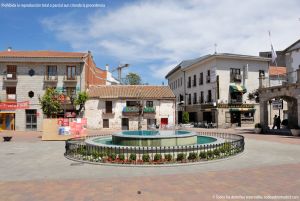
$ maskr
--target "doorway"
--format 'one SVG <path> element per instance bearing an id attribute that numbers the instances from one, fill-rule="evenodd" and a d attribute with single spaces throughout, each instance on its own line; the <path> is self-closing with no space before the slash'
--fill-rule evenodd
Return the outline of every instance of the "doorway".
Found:
<path id="1" fill-rule="evenodd" d="M 26 112 L 26 129 L 31 130 L 36 130 L 37 128 L 37 110 L 35 109 L 32 109 L 24 111 Z"/>
<path id="2" fill-rule="evenodd" d="M 122 130 L 129 130 L 129 119 L 127 118 L 122 118 L 122 120 L 121 125 L 122 123 L 121 127 L 122 125 Z"/>
<path id="3" fill-rule="evenodd" d="M 237 124 L 238 127 L 242 126 L 241 125 L 241 112 L 231 112 L 231 123 L 233 124 Z"/>

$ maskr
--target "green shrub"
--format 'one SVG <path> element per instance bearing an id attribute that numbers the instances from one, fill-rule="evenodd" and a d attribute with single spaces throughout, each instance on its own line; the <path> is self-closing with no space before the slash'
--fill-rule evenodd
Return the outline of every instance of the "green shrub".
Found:
<path id="1" fill-rule="evenodd" d="M 189 123 L 189 113 L 187 112 L 183 112 L 183 122 L 184 124 Z"/>
<path id="2" fill-rule="evenodd" d="M 186 159 L 186 154 L 182 153 L 178 153 L 180 154 L 177 154 L 177 161 L 181 161 L 185 159 Z"/>
<path id="3" fill-rule="evenodd" d="M 119 154 L 119 160 L 120 160 L 124 161 L 125 159 L 125 155 L 123 154 Z"/>
<path id="4" fill-rule="evenodd" d="M 214 154 L 213 153 L 210 149 L 208 152 L 207 150 L 207 156 L 208 158 L 212 158 Z"/>
<path id="5" fill-rule="evenodd" d="M 111 153 L 110 155 L 109 153 L 109 157 L 113 160 L 117 159 L 116 158 L 116 154 L 115 153 Z"/>
<path id="6" fill-rule="evenodd" d="M 220 156 L 220 152 L 219 149 L 215 149 L 214 148 L 213 153 L 215 156 Z"/>
<path id="7" fill-rule="evenodd" d="M 223 146 L 219 148 L 219 150 L 221 153 L 225 153 L 226 151 L 224 147 Z"/>
<path id="8" fill-rule="evenodd" d="M 150 155 L 148 154 L 143 154 L 142 159 L 144 162 L 149 162 L 150 160 Z"/>
<path id="9" fill-rule="evenodd" d="M 107 156 L 108 154 L 105 152 L 101 152 L 103 153 L 99 153 L 99 157 L 101 157 L 102 158 Z"/>
<path id="10" fill-rule="evenodd" d="M 232 147 L 230 143 L 226 142 L 223 146 L 226 152 L 229 153 L 231 151 L 231 147 Z"/>
<path id="11" fill-rule="evenodd" d="M 157 153 L 154 155 L 154 161 L 158 161 L 162 159 L 162 155 Z"/>
<path id="12" fill-rule="evenodd" d="M 201 159 L 205 159 L 207 156 L 206 152 L 200 152 L 199 156 Z"/>
<path id="13" fill-rule="evenodd" d="M 131 153 L 129 159 L 131 161 L 136 161 L 136 154 L 135 153 Z"/>
<path id="14" fill-rule="evenodd" d="M 188 160 L 196 160 L 197 158 L 197 153 L 189 153 Z"/>
<path id="15" fill-rule="evenodd" d="M 172 159 L 172 155 L 170 154 L 165 154 L 164 158 L 168 161 L 171 161 Z"/>

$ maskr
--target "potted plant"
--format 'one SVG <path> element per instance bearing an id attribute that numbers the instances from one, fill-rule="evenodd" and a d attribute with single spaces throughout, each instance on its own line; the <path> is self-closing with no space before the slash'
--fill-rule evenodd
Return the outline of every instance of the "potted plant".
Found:
<path id="1" fill-rule="evenodd" d="M 297 125 L 295 125 L 290 128 L 290 129 L 293 136 L 300 136 L 300 127 Z"/>
<path id="2" fill-rule="evenodd" d="M 260 123 L 256 123 L 255 126 L 254 131 L 256 134 L 260 134 L 262 131 L 262 125 Z"/>

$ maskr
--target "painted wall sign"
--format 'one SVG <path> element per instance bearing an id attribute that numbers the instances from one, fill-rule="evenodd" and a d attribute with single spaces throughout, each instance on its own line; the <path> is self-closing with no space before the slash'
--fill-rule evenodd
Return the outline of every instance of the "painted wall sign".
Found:
<path id="1" fill-rule="evenodd" d="M 24 109 L 28 109 L 29 107 L 29 101 L 26 101 L 22 102 L 0 102 L 0 110 L 13 110 Z"/>

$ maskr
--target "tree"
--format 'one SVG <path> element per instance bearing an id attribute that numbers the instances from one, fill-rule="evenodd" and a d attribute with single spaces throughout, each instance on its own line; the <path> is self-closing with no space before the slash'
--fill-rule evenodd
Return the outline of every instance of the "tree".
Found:
<path id="1" fill-rule="evenodd" d="M 259 92 L 257 88 L 256 90 L 255 90 L 248 94 L 248 99 L 252 101 L 253 100 L 257 103 L 259 103 Z"/>
<path id="2" fill-rule="evenodd" d="M 79 106 L 79 109 L 77 110 L 76 111 L 77 116 L 84 108 L 85 102 L 86 102 L 88 98 L 88 94 L 85 92 L 79 92 L 77 95 L 77 96 L 72 104 L 73 104 L 73 107 L 74 105 L 76 109 L 76 106 Z"/>
<path id="3" fill-rule="evenodd" d="M 188 112 L 184 112 L 183 115 L 183 122 L 184 124 L 189 123 L 189 113 Z"/>
<path id="4" fill-rule="evenodd" d="M 142 83 L 142 81 L 140 75 L 136 73 L 131 73 L 133 72 L 129 73 L 126 75 L 125 82 L 125 84 L 130 85 L 141 85 Z"/>
<path id="5" fill-rule="evenodd" d="M 61 103 L 59 99 L 59 95 L 60 95 L 56 90 L 52 88 L 48 88 L 45 93 L 41 98 L 39 96 L 39 101 L 42 107 L 43 113 L 49 118 L 54 115 L 56 116 L 58 113 L 62 111 Z"/>

